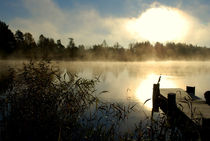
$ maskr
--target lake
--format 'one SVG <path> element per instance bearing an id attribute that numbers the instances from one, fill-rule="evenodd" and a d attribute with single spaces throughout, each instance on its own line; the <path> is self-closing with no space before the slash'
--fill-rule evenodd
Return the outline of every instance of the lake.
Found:
<path id="1" fill-rule="evenodd" d="M 190 62 L 182 61 L 176 61 L 154 62 L 68 62 L 62 61 L 64 62 L 55 62 L 62 70 L 69 71 L 77 74 L 82 77 L 90 79 L 100 75 L 100 82 L 97 86 L 97 90 L 101 91 L 105 90 L 109 92 L 101 95 L 105 99 L 113 101 L 124 101 L 128 99 L 132 99 L 141 103 L 148 99 L 152 98 L 152 87 L 154 83 L 157 83 L 161 74 L 160 88 L 181 88 L 185 89 L 187 85 L 188 86 L 196 86 L 196 95 L 202 98 L 205 91 L 210 90 L 210 62 L 203 62 L 199 61 L 195 62 L 191 61 Z M 147 108 L 151 108 L 151 101 L 146 104 Z"/>
<path id="2" fill-rule="evenodd" d="M 110 102 L 138 103 L 139 108 L 137 108 L 142 114 L 141 110 L 147 111 L 147 115 L 151 109 L 152 105 L 152 101 L 150 100 L 143 106 L 143 104 L 147 99 L 151 99 L 152 95 L 152 88 L 154 83 L 157 83 L 161 74 L 160 88 L 181 88 L 185 89 L 187 85 L 188 86 L 196 86 L 196 95 L 202 98 L 205 91 L 210 90 L 210 62 L 192 61 L 172 61 L 156 62 L 152 61 L 148 62 L 81 62 L 57 61 L 53 61 L 54 65 L 59 67 L 61 71 L 65 72 L 68 71 L 72 73 L 76 73 L 78 76 L 83 77 L 90 79 L 97 77 L 99 77 L 100 81 L 95 88 L 97 89 L 96 94 L 102 91 L 107 91 L 109 92 L 98 95 L 101 99 Z M 23 61 L 1 61 L 1 72 L 8 67 L 6 66 L 15 67 L 20 67 Z M 143 117 L 145 115 L 137 113 L 133 114 L 133 119 L 138 119 Z"/>

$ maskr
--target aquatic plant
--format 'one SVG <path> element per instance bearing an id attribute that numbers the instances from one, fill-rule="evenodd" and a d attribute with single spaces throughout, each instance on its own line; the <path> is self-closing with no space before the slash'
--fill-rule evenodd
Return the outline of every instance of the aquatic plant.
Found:
<path id="1" fill-rule="evenodd" d="M 148 115 L 145 114 L 145 119 L 136 124 L 133 130 L 122 131 L 121 127 L 126 120 L 128 120 L 130 113 L 135 112 L 136 104 L 129 104 L 106 102 L 99 98 L 97 95 L 95 86 L 99 83 L 99 76 L 89 80 L 68 72 L 63 73 L 56 67 L 51 64 L 49 60 L 42 60 L 37 62 L 31 61 L 23 65 L 23 68 L 18 70 L 11 70 L 11 72 L 8 76 L 9 83 L 6 91 L 4 91 L 6 96 L 5 105 L 7 105 L 8 115 L 4 120 L 5 126 L 5 131 L 2 135 L 2 140 L 56 140 L 60 141 L 71 140 L 122 140 L 126 141 L 133 140 L 183 140 L 182 135 L 177 127 L 173 127 L 169 124 L 167 116 L 163 113 L 157 113 L 152 118 Z M 102 91 L 100 94 L 106 93 L 108 91 Z M 148 98 L 142 106 L 150 100 Z"/>
<path id="2" fill-rule="evenodd" d="M 96 96 L 95 91 L 96 91 L 95 86 L 100 80 L 96 78 L 90 80 L 81 78 L 75 74 L 67 73 L 63 74 L 47 60 L 43 60 L 38 62 L 31 61 L 28 63 L 23 65 L 23 68 L 19 70 L 15 70 L 10 74 L 11 82 L 6 92 L 6 103 L 11 108 L 7 108 L 9 115 L 4 122 L 9 123 L 5 127 L 6 131 L 5 140 L 21 139 L 22 140 L 82 140 L 80 139 L 89 140 L 107 140 L 116 139 L 121 134 L 119 130 L 120 124 L 121 121 L 126 120 L 130 112 L 134 111 L 134 105 L 125 106 L 118 103 L 105 103 Z M 106 91 L 100 92 L 105 93 Z"/>

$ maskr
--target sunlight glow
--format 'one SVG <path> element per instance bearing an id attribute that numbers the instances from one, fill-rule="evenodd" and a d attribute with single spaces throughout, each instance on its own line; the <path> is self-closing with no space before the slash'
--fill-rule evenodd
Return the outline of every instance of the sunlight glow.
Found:
<path id="1" fill-rule="evenodd" d="M 158 80 L 160 75 L 152 74 L 148 75 L 145 79 L 146 80 L 141 81 L 141 82 L 136 90 L 135 95 L 136 93 L 136 98 L 142 103 L 144 103 L 147 99 L 151 99 L 149 101 L 145 103 L 146 108 L 151 109 L 152 107 L 152 98 L 153 84 L 157 83 Z M 178 86 L 172 81 L 171 76 L 169 76 L 161 75 L 160 87 L 163 86 L 161 87 L 168 88 L 175 88 Z"/>
<path id="2" fill-rule="evenodd" d="M 158 8 L 151 8 L 145 11 L 139 18 L 131 20 L 127 23 L 126 27 L 128 31 L 129 32 L 138 39 L 138 38 L 142 38 L 146 40 L 148 40 L 152 42 L 159 42 L 174 41 L 178 41 L 185 37 L 189 29 L 189 24 L 183 13 L 177 9 L 173 8 L 164 7 L 160 7 Z"/>

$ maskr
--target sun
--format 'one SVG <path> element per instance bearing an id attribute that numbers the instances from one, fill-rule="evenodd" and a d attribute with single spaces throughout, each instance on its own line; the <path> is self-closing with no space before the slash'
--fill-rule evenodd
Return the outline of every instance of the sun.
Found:
<path id="1" fill-rule="evenodd" d="M 173 41 L 177 41 L 182 40 L 187 33 L 189 27 L 187 18 L 184 15 L 180 10 L 173 8 L 163 7 L 159 7 L 157 8 L 151 8 L 142 13 L 139 18 L 130 20 L 127 24 L 126 27 L 129 32 L 134 36 L 137 38 L 139 38 L 153 42 L 160 42 Z"/>

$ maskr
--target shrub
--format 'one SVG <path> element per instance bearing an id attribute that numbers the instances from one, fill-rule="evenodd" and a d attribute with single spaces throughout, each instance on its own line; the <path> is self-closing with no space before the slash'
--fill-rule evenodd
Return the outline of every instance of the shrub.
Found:
<path id="1" fill-rule="evenodd" d="M 122 104 L 116 103 L 105 103 L 95 96 L 95 86 L 99 80 L 97 78 L 90 80 L 84 79 L 70 73 L 61 74 L 61 72 L 48 61 L 44 60 L 37 62 L 31 61 L 27 64 L 24 64 L 23 68 L 17 71 L 13 71 L 12 78 L 12 82 L 7 92 L 7 98 L 11 108 L 9 117 L 8 118 L 7 133 L 5 140 L 65 140 L 107 140 L 116 139 L 120 134 L 119 128 L 121 121 L 126 119 L 128 114 L 133 111 L 134 105 L 123 106 Z M 101 93 L 107 92 L 105 90 Z"/>
<path id="2" fill-rule="evenodd" d="M 77 75 L 69 73 L 68 72 L 63 74 L 47 60 L 43 60 L 37 62 L 31 61 L 28 63 L 23 65 L 23 68 L 19 70 L 12 70 L 8 78 L 9 82 L 6 93 L 6 104 L 9 104 L 9 116 L 5 119 L 6 127 L 5 125 L 6 132 L 3 140 L 28 140 L 32 141 L 39 140 L 56 140 L 60 141 L 71 140 L 103 140 L 123 140 L 127 141 L 132 140 L 181 140 L 181 136 L 176 128 L 171 129 L 164 114 L 159 114 L 159 117 L 155 120 L 146 115 L 146 119 L 139 122 L 132 131 L 122 131 L 121 126 L 128 117 L 131 112 L 135 112 L 135 104 L 125 105 L 121 103 L 117 103 L 105 102 L 97 97 L 95 86 L 99 82 L 99 78 L 95 78 L 90 80 L 78 77 Z M 105 93 L 108 91 L 103 91 L 100 93 Z"/>

